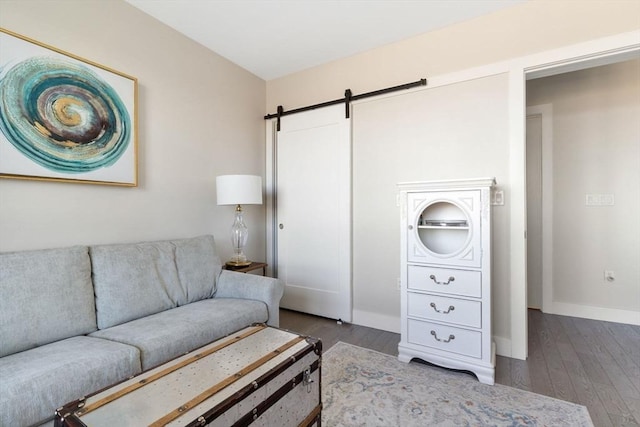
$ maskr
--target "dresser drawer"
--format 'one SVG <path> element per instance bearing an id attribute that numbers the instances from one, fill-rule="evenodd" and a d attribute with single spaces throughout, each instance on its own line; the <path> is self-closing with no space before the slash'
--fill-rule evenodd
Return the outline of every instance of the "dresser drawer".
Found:
<path id="1" fill-rule="evenodd" d="M 418 290 L 474 297 L 481 298 L 481 271 L 476 271 L 438 268 L 422 266 L 408 265 L 408 288 Z"/>
<path id="2" fill-rule="evenodd" d="M 417 317 L 429 320 L 433 320 L 477 328 L 481 328 L 481 302 L 445 297 L 409 292 L 407 296 L 407 309 L 409 317 Z"/>
<path id="3" fill-rule="evenodd" d="M 481 341 L 481 332 L 475 331 L 423 321 L 408 319 L 407 321 L 408 341 L 409 343 L 428 347 L 472 357 L 477 358 L 482 358 Z"/>

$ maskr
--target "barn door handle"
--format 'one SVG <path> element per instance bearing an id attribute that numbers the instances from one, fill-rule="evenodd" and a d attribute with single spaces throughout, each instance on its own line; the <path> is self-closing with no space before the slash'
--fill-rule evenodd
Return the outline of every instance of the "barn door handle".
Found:
<path id="1" fill-rule="evenodd" d="M 441 285 L 447 285 L 451 282 L 455 281 L 455 277 L 454 276 L 450 276 L 446 282 L 440 282 L 436 280 L 436 276 L 434 275 L 429 275 L 430 279 L 434 281 L 436 284 Z"/>
<path id="2" fill-rule="evenodd" d="M 432 302 L 430 305 L 437 313 L 447 314 L 454 310 L 455 308 L 454 306 L 450 305 L 448 309 L 445 311 L 438 310 L 435 303 Z"/>
<path id="3" fill-rule="evenodd" d="M 449 335 L 448 339 L 444 340 L 441 339 L 437 337 L 436 331 L 432 330 L 431 331 L 431 335 L 434 336 L 435 340 L 439 341 L 440 342 L 448 343 L 452 340 L 456 338 L 455 337 L 453 334 Z"/>

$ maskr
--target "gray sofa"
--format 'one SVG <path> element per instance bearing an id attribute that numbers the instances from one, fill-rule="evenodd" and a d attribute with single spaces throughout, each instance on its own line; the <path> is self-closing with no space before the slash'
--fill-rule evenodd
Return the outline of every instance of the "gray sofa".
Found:
<path id="1" fill-rule="evenodd" d="M 277 279 L 222 270 L 212 235 L 188 239 L 115 245 L 83 246 L 57 249 L 4 253 L 0 254 L 0 426 L 26 426 L 46 423 L 61 405 L 137 374 L 256 322 L 279 326 L 279 303 L 284 287 Z"/>

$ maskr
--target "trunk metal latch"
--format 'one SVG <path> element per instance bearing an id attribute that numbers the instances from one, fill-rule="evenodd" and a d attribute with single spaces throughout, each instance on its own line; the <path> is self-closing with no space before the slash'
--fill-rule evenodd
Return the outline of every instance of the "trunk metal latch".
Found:
<path id="1" fill-rule="evenodd" d="M 311 384 L 315 381 L 311 379 L 311 366 L 304 371 L 302 384 L 306 386 L 307 390 L 307 393 L 311 393 L 312 389 L 312 385 Z"/>

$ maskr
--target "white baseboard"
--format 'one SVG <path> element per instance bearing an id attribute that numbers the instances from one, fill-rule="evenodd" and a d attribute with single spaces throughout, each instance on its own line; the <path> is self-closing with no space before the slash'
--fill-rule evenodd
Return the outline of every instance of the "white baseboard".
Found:
<path id="1" fill-rule="evenodd" d="M 400 317 L 386 315 L 354 309 L 353 308 L 352 314 L 353 324 L 359 325 L 400 334 Z"/>
<path id="2" fill-rule="evenodd" d="M 569 316 L 598 320 L 636 325 L 640 325 L 640 311 L 625 310 L 591 306 L 580 305 L 567 303 L 553 302 L 551 314 L 555 314 Z"/>
<path id="3" fill-rule="evenodd" d="M 496 354 L 501 356 L 508 357 L 512 357 L 511 344 L 511 339 L 499 336 L 494 335 L 493 338 L 494 342 L 496 345 Z"/>

